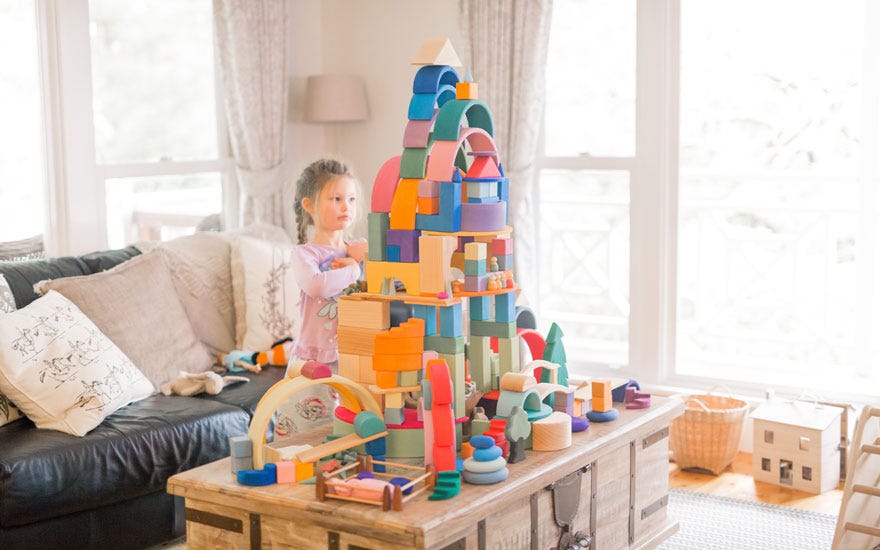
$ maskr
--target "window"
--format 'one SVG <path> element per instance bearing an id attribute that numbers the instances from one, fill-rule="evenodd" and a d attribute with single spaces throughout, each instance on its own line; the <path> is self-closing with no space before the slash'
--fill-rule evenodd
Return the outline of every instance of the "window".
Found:
<path id="1" fill-rule="evenodd" d="M 193 230 L 205 216 L 223 213 L 231 220 L 236 213 L 222 207 L 235 201 L 224 200 L 231 170 L 225 139 L 225 122 L 219 105 L 219 81 L 214 74 L 213 21 L 211 0 L 160 1 L 68 0 L 64 2 L 13 1 L 0 6 L 0 32 L 4 62 L 0 71 L 0 113 L 6 123 L 0 131 L 0 147 L 14 155 L 0 157 L 0 214 L 17 222 L 3 225 L 0 241 L 45 232 L 50 255 L 72 254 L 128 244 L 144 236 L 167 238 Z M 46 200 L 41 196 L 44 186 L 49 191 Z"/>
<path id="2" fill-rule="evenodd" d="M 771 460 L 768 458 L 762 458 L 761 461 L 762 466 L 762 470 L 765 471 L 770 472 L 772 468 L 771 464 Z"/>
<path id="3" fill-rule="evenodd" d="M 812 468 L 810 467 L 806 466 L 802 467 L 802 479 L 807 481 L 811 481 L 812 479 Z"/>
<path id="4" fill-rule="evenodd" d="M 37 57 L 37 31 L 34 0 L 10 0 L 0 3 L 0 118 L 3 122 L 0 126 L 0 193 L 0 242 L 18 240 L 42 234 L 44 225 L 44 177 L 42 167 L 42 128 L 39 79 L 39 65 Z"/>
<path id="5" fill-rule="evenodd" d="M 854 394 L 880 381 L 880 287 L 877 267 L 880 250 L 880 37 L 868 30 L 880 26 L 880 10 L 866 0 L 847 0 L 838 4 L 786 0 L 772 3 L 681 0 L 614 2 L 606 0 L 558 0 L 554 5 L 548 60 L 543 152 L 535 200 L 538 206 L 540 289 L 535 305 L 542 327 L 556 320 L 565 328 L 567 340 L 578 352 L 568 366 L 593 374 L 622 367 L 643 383 L 687 385 L 721 382 L 736 390 L 758 394 L 770 385 L 796 392 L 807 387 L 827 394 Z"/>
<path id="6" fill-rule="evenodd" d="M 565 327 L 566 346 L 581 356 L 590 356 L 593 363 L 621 366 L 627 364 L 629 336 L 630 217 L 629 204 L 632 165 L 635 148 L 635 1 L 604 0 L 585 2 L 559 2 L 554 5 L 547 69 L 544 157 L 539 176 L 539 309 L 543 320 L 561 322 Z M 608 48 L 616 52 L 614 57 L 604 54 Z"/>
<path id="7" fill-rule="evenodd" d="M 809 451 L 810 449 L 810 438 L 808 437 L 801 436 L 799 439 L 799 450 L 804 451 Z"/>
<path id="8" fill-rule="evenodd" d="M 774 442 L 774 432 L 771 430 L 765 430 L 764 433 L 764 442 L 768 444 L 773 444 Z"/>
<path id="9" fill-rule="evenodd" d="M 220 161 L 215 86 L 212 25 L 212 3 L 206 0 L 192 0 L 185 2 L 118 2 L 114 0 L 90 0 L 90 35 L 96 159 L 105 169 L 105 187 L 108 245 L 119 247 L 139 239 L 166 239 L 192 232 L 201 220 L 222 210 L 222 165 Z"/>

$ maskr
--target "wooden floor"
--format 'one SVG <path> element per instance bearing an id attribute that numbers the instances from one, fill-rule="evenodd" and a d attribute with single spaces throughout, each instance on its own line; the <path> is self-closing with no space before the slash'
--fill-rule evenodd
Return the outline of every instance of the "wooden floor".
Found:
<path id="1" fill-rule="evenodd" d="M 743 500 L 780 505 L 834 515 L 838 513 L 843 491 L 843 481 L 837 489 L 820 495 L 815 495 L 775 485 L 755 481 L 752 476 L 752 455 L 745 453 L 740 453 L 731 465 L 719 476 L 680 470 L 675 463 L 670 462 L 670 487 L 694 491 Z"/>

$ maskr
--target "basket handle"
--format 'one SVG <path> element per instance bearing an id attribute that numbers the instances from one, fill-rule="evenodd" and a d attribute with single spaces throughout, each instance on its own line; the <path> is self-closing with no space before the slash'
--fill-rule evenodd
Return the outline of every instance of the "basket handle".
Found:
<path id="1" fill-rule="evenodd" d="M 701 400 L 695 397 L 688 397 L 688 398 L 684 400 L 686 404 L 692 402 L 696 403 L 702 408 L 704 412 L 711 412 L 708 406 Z"/>
<path id="2" fill-rule="evenodd" d="M 734 396 L 733 395 L 729 387 L 723 384 L 717 384 L 715 385 L 714 385 L 709 389 L 707 393 L 710 394 L 720 388 L 726 392 L 727 396 L 732 398 Z"/>

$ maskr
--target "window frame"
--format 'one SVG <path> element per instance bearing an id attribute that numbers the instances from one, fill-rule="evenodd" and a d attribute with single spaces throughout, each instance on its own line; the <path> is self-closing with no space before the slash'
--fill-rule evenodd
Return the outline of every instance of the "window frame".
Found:
<path id="1" fill-rule="evenodd" d="M 92 84 L 89 4 L 88 0 L 41 0 L 36 2 L 44 135 L 44 192 L 46 208 L 45 241 L 48 255 L 53 256 L 85 253 L 108 247 L 105 180 L 115 178 L 184 175 L 198 173 L 219 173 L 221 177 L 223 216 L 226 227 L 235 227 L 238 219 L 238 191 L 228 138 L 222 81 L 215 55 L 214 64 L 218 158 L 204 161 L 163 161 L 140 163 L 99 164 L 96 157 Z"/>
<path id="2" fill-rule="evenodd" d="M 634 157 L 547 157 L 540 146 L 537 156 L 538 173 L 548 169 L 604 171 L 609 170 L 628 171 L 630 175 L 630 266 L 639 266 L 630 272 L 629 360 L 623 371 L 583 359 L 569 358 L 568 368 L 575 375 L 632 377 L 651 390 L 662 394 L 690 391 L 694 388 L 723 387 L 726 391 L 752 397 L 762 397 L 767 386 L 759 381 L 732 381 L 703 376 L 676 374 L 677 249 L 679 202 L 679 145 L 681 0 L 636 0 L 636 144 Z M 880 37 L 870 31 L 880 20 L 880 6 L 869 3 L 865 23 L 870 48 L 880 44 Z M 824 392 L 827 399 L 862 401 L 871 397 L 855 389 L 850 392 Z M 865 93 L 880 97 L 880 71 L 874 71 L 865 83 Z M 877 204 L 880 190 L 863 185 L 862 208 Z M 879 174 L 880 154 L 862 161 L 861 174 Z M 863 292 L 875 277 L 876 267 L 872 265 L 861 274 L 859 282 Z M 789 386 L 776 386 L 781 393 L 799 394 L 803 389 L 793 379 Z M 868 102 L 866 117 L 878 120 L 880 102 Z M 880 220 L 872 219 L 860 228 L 860 234 L 876 230 Z M 865 137 L 877 150 L 878 130 L 876 125 Z M 866 68 L 880 66 L 880 52 L 865 61 Z M 534 185 L 533 204 L 540 205 L 540 185 Z M 861 334 L 859 340 L 864 345 L 871 341 L 869 334 Z M 861 318 L 872 315 L 861 308 Z M 539 300 L 536 304 L 539 319 L 541 305 Z M 871 365 L 860 365 L 862 370 L 870 369 Z"/>
<path id="3" fill-rule="evenodd" d="M 678 154 L 678 88 L 679 0 L 650 1 L 636 0 L 636 64 L 635 125 L 636 133 L 635 154 L 631 157 L 600 157 L 596 156 L 562 157 L 545 156 L 542 147 L 537 156 L 537 171 L 552 170 L 628 171 L 630 178 L 630 266 L 638 265 L 639 269 L 630 271 L 630 311 L 627 373 L 644 384 L 655 385 L 669 381 L 674 361 L 675 291 Z M 568 365 L 573 374 L 617 375 L 611 367 L 570 359 Z M 540 204 L 540 185 L 534 187 L 533 204 Z"/>

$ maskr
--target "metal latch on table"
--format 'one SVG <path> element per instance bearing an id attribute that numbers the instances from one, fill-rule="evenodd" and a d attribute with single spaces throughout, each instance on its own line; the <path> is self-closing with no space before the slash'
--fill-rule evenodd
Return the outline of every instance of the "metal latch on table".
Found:
<path id="1" fill-rule="evenodd" d="M 580 498 L 581 478 L 583 474 L 591 470 L 591 465 L 587 465 L 549 485 L 546 489 L 552 490 L 555 522 L 562 528 L 562 532 L 557 543 L 556 550 L 572 550 L 581 549 L 591 546 L 592 538 L 588 532 L 580 531 L 572 532 L 572 524 L 580 506 Z"/>

